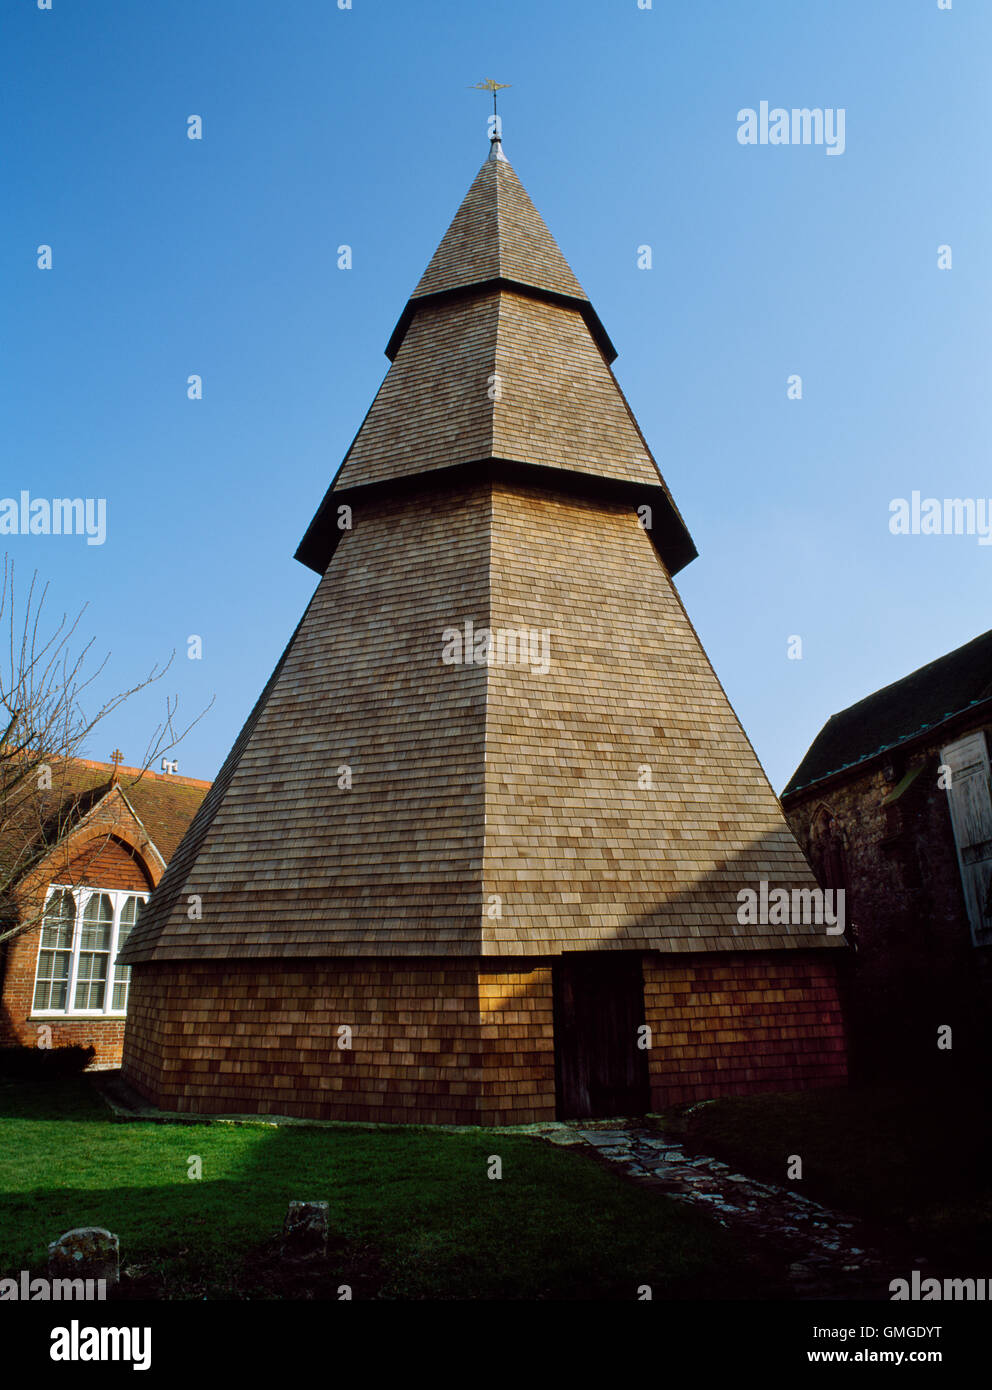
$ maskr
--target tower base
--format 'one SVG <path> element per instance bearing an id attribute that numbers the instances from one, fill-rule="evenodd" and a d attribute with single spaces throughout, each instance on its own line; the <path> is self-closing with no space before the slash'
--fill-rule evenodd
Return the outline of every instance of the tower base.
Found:
<path id="1" fill-rule="evenodd" d="M 253 960 L 135 964 L 132 973 L 123 1079 L 161 1109 L 208 1114 L 256 1113 L 315 1119 L 393 1123 L 505 1125 L 635 1113 L 726 1095 L 844 1085 L 846 1078 L 844 1036 L 833 962 L 818 951 L 683 954 L 607 951 L 542 958 Z"/>

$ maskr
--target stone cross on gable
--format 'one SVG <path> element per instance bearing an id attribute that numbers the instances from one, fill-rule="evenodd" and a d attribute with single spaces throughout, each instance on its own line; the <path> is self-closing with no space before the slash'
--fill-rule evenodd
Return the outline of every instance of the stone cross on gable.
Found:
<path id="1" fill-rule="evenodd" d="M 123 755 L 119 748 L 115 748 L 110 756 L 111 761 L 114 766 L 112 777 L 112 784 L 116 784 L 119 779 L 119 766 L 123 760 Z"/>

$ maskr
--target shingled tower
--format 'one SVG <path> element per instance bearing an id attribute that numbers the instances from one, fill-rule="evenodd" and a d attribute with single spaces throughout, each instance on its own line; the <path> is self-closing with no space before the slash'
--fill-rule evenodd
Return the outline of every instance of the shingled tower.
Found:
<path id="1" fill-rule="evenodd" d="M 616 354 L 598 317 L 496 140 L 390 338 L 388 374 L 296 554 L 322 577 L 301 622 L 121 957 L 133 970 L 123 1073 L 160 1107 L 388 1121 L 505 1123 L 638 1110 L 717 1094 L 835 1084 L 844 1078 L 843 1042 L 827 925 L 761 909 L 742 922 L 741 889 L 813 889 L 811 874 L 671 582 L 697 552 L 609 366 Z"/>

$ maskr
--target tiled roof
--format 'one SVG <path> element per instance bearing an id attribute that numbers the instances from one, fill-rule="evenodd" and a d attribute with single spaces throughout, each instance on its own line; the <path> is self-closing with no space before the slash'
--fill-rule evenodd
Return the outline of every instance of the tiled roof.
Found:
<path id="1" fill-rule="evenodd" d="M 209 789 L 209 782 L 180 779 L 167 774 L 146 773 L 136 782 L 129 786 L 125 775 L 121 781 L 121 789 L 165 861 L 168 862 L 176 851 Z"/>
<path id="2" fill-rule="evenodd" d="M 163 859 L 167 862 L 178 846 L 209 787 L 210 782 L 123 766 L 118 771 L 120 789 Z M 52 759 L 52 791 L 42 793 L 44 819 L 50 825 L 69 812 L 72 824 L 95 807 L 112 789 L 113 764 L 83 759 L 57 760 Z M 38 817 L 32 813 L 19 827 L 8 826 L 8 836 L 20 841 L 23 836 L 37 834 Z M 21 844 L 8 844 L 8 848 L 20 850 Z"/>
<path id="3" fill-rule="evenodd" d="M 992 630 L 831 716 L 812 744 L 781 795 L 788 796 L 894 748 L 992 697 Z"/>

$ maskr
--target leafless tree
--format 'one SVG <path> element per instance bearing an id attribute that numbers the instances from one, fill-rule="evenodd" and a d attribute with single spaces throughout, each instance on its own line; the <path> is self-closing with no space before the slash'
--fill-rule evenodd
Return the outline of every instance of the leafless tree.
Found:
<path id="1" fill-rule="evenodd" d="M 83 640 L 79 631 L 86 603 L 72 619 L 65 613 L 58 622 L 50 621 L 46 610 L 47 584 L 40 585 L 36 571 L 19 603 L 12 560 L 5 555 L 0 586 L 0 943 L 37 924 L 41 909 L 25 914 L 17 889 L 20 884 L 49 857 L 86 811 L 86 798 L 79 795 L 73 760 L 81 756 L 94 730 L 125 701 L 163 678 L 173 662 L 175 651 L 163 667 L 156 664 L 142 680 L 105 700 L 92 714 L 85 711 L 87 693 L 105 670 L 110 653 L 93 665 L 94 638 Z M 122 791 L 135 784 L 155 760 L 175 748 L 212 705 L 213 701 L 183 728 L 177 728 L 178 696 L 166 696 L 164 718 L 152 733 L 138 773 L 122 784 Z"/>

